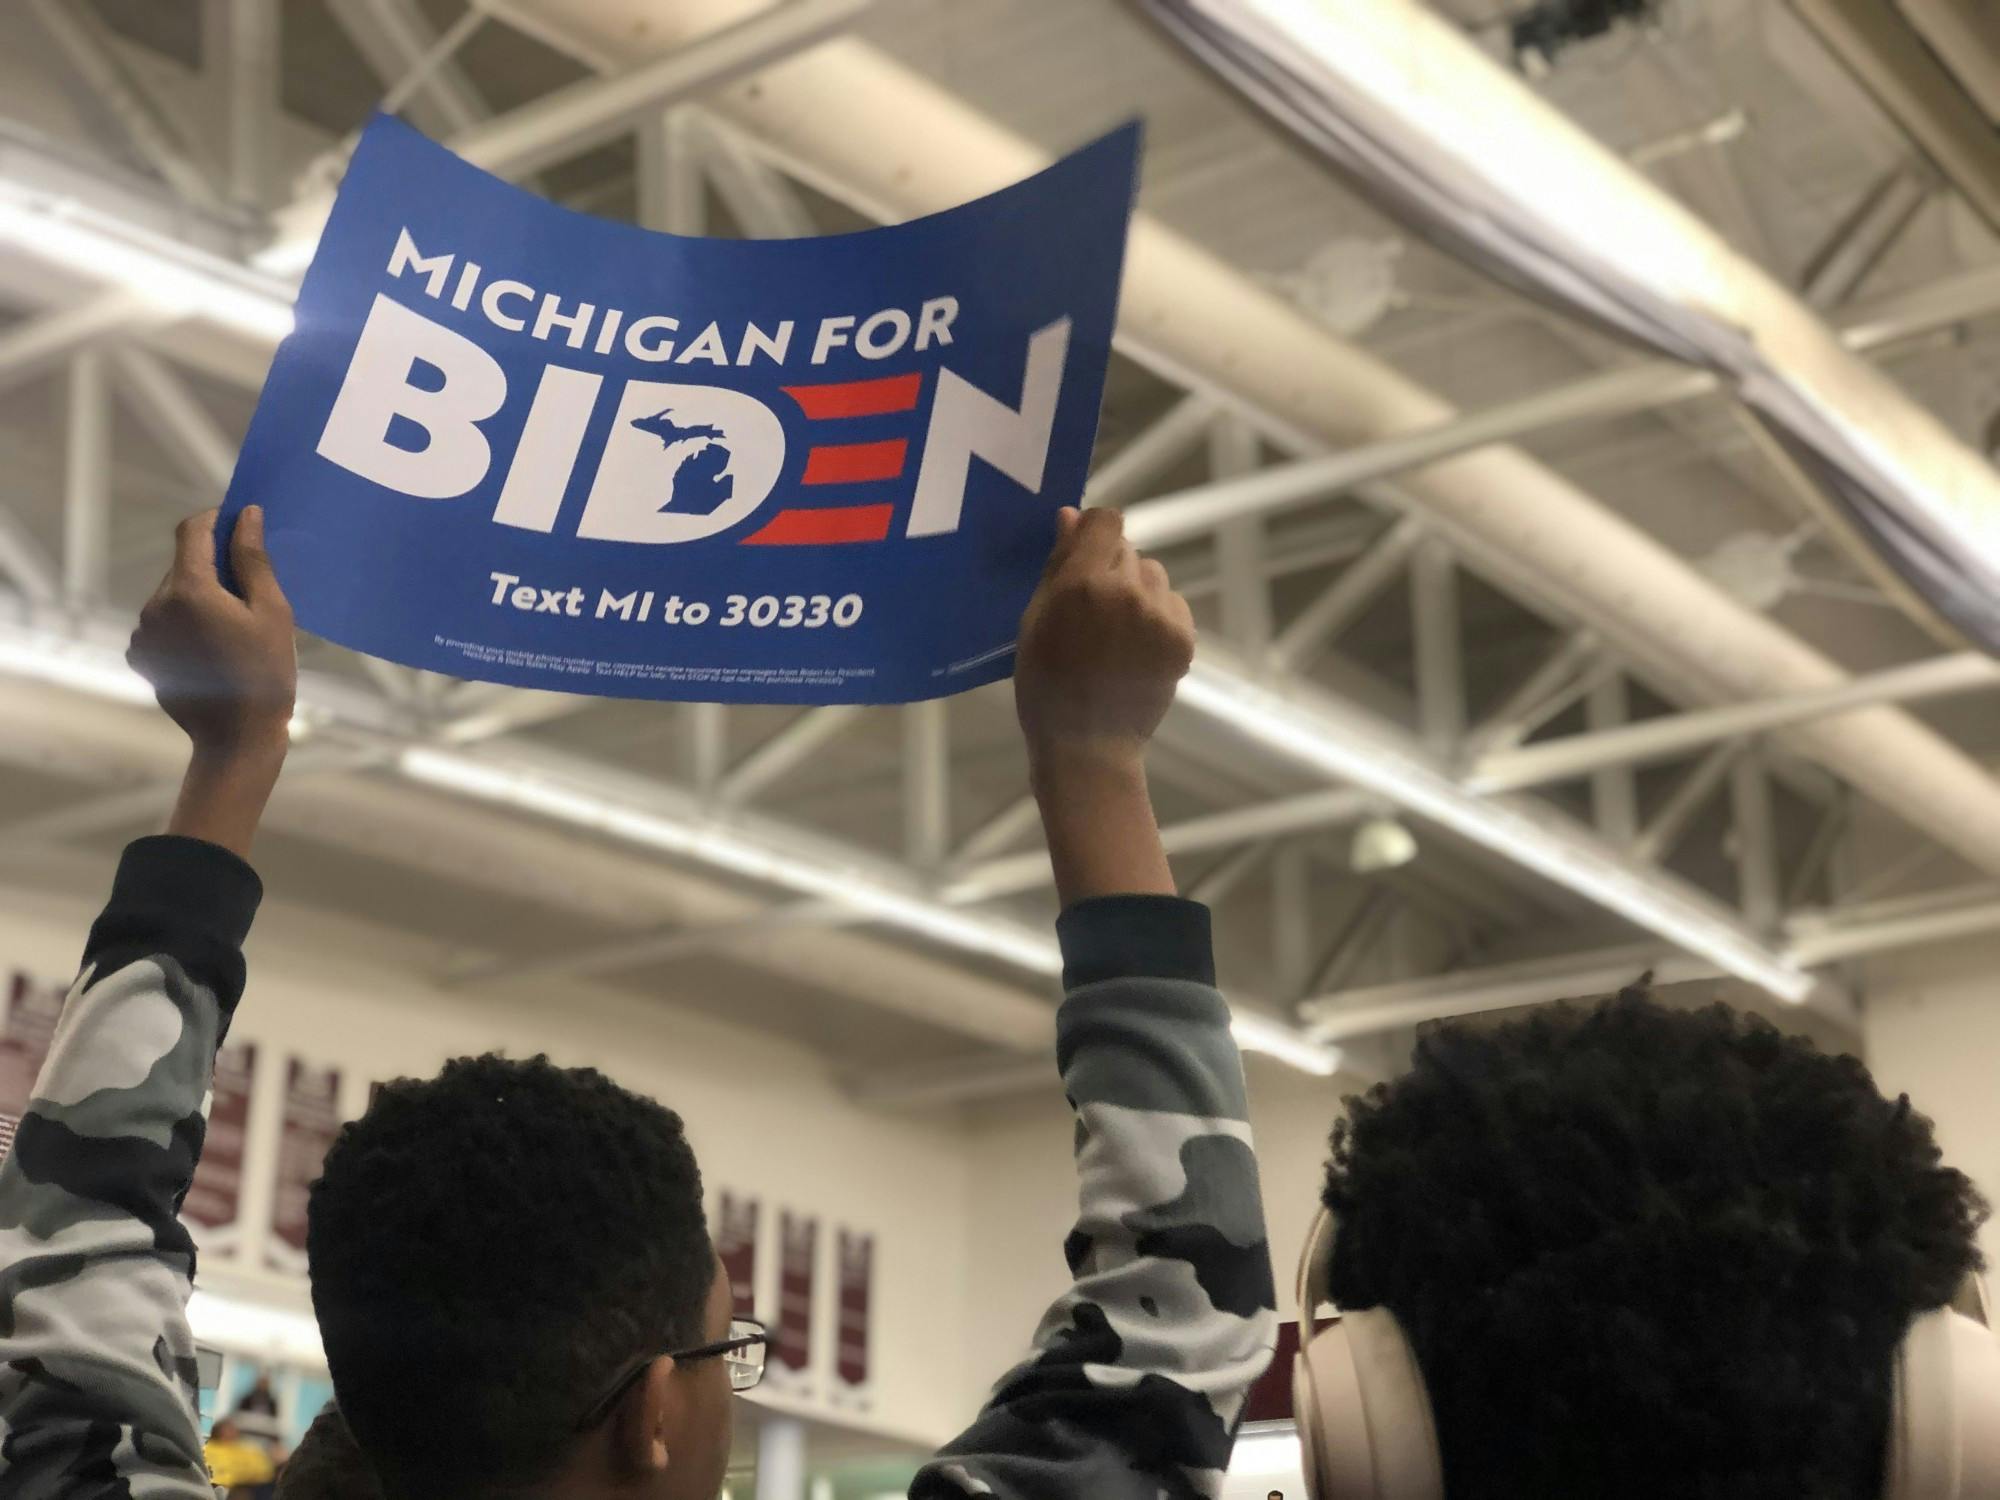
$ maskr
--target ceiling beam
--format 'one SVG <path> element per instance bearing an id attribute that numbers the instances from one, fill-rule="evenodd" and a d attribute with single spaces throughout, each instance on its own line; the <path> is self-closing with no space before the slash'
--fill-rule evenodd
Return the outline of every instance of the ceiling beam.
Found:
<path id="1" fill-rule="evenodd" d="M 641 124 L 646 116 L 695 91 L 752 73 L 844 30 L 868 7 L 872 0 L 787 0 L 621 73 L 581 81 L 454 133 L 444 143 L 465 161 L 502 176 L 520 176 L 571 157 Z M 294 270 L 306 265 L 332 204 L 331 192 L 317 192 L 291 205 L 280 217 L 279 239 L 260 258 L 271 269 Z"/>
<path id="2" fill-rule="evenodd" d="M 237 204 L 259 211 L 268 204 L 277 186 L 274 155 L 280 106 L 281 29 L 283 8 L 266 0 L 206 0 L 204 7 L 204 53 L 209 87 L 219 93 L 223 104 L 225 152 L 229 197 Z"/>
<path id="3" fill-rule="evenodd" d="M 1794 1000 L 1811 990 L 1813 981 L 1706 893 L 1664 871 L 1642 865 L 1552 808 L 1477 793 L 1453 778 L 1443 764 L 1403 730 L 1300 685 L 1264 685 L 1215 665 L 1213 654 L 1198 663 L 1181 688 L 1180 702 L 1323 774 L 1394 803 L 1478 846 L 1508 859 L 1752 983 Z"/>
<path id="4" fill-rule="evenodd" d="M 33 314 L 0 332 L 0 393 L 36 378 L 66 360 L 72 353 L 105 337 L 159 320 L 157 309 L 140 296 L 124 289 L 112 289 L 72 304 Z"/>
<path id="5" fill-rule="evenodd" d="M 1650 968 L 1656 986 L 1719 977 L 1714 966 L 1643 943 L 1398 981 L 1391 984 L 1321 996 L 1304 1005 L 1311 1033 L 1333 1043 L 1429 1021 L 1557 1000 L 1605 994 L 1630 983 Z M 2000 929 L 2000 885 L 1982 884 L 1791 917 L 1785 925 L 1789 949 L 1800 962 L 1821 965 L 1929 944 L 1986 935 Z M 1855 1020 L 1844 997 L 1823 1012 L 1852 1029 Z"/>
<path id="6" fill-rule="evenodd" d="M 1226 518 L 1276 513 L 1453 457 L 1573 423 L 1610 420 L 1714 394 L 1722 388 L 1718 376 L 1668 359 L 1619 367 L 1511 401 L 1447 418 L 1325 456 L 1296 459 L 1235 478 L 1211 482 L 1149 500 L 1131 509 L 1127 526 L 1138 545 L 1157 548 L 1209 532 Z M 1837 330 L 1841 342 L 1853 353 L 1871 353 L 1913 336 L 2000 311 L 2000 269 L 1984 268 L 1858 309 Z"/>
<path id="7" fill-rule="evenodd" d="M 1182 396 L 1097 465 L 1086 481 L 1084 506 L 1120 508 L 1146 492 L 1163 473 L 1190 457 L 1200 447 L 1219 413 L 1214 402 L 1197 393 Z"/>
<path id="8" fill-rule="evenodd" d="M 836 704 L 806 709 L 747 754 L 741 762 L 724 774 L 716 788 L 716 799 L 726 806 L 746 803 L 798 767 L 847 730 L 863 712 L 858 705 Z"/>
<path id="9" fill-rule="evenodd" d="M 111 482 L 112 437 L 110 390 L 101 350 L 83 349 L 71 359 L 65 412 L 63 596 L 68 607 L 82 612 L 97 607 L 107 591 L 110 570 Z"/>
<path id="10" fill-rule="evenodd" d="M 1708 709 L 1693 710 L 1486 753 L 1472 766 L 1465 783 L 1477 792 L 1494 793 L 1558 781 L 1608 767 L 1641 764 L 1672 758 L 1721 740 L 1793 726 L 1865 708 L 1987 690 L 2000 686 L 2000 662 L 1974 651 L 1936 657 L 1852 679 L 1836 687 Z"/>
<path id="11" fill-rule="evenodd" d="M 1346 787 L 1312 791 L 1172 823 L 1161 828 L 1162 841 L 1169 855 L 1185 854 L 1331 827 L 1366 816 L 1379 799 Z M 941 899 L 954 904 L 974 904 L 1052 885 L 1054 877 L 1048 854 L 1041 849 L 1014 855 L 997 857 L 962 869 L 941 889 Z"/>
<path id="12" fill-rule="evenodd" d="M 56 0 L 24 0 L 28 8 L 85 90 L 85 99 L 110 117 L 134 154 L 186 202 L 208 210 L 221 206 L 222 198 L 205 169 L 194 159 L 187 145 L 152 100 L 140 90 L 117 55 L 93 7 Z"/>
<path id="13" fill-rule="evenodd" d="M 1791 0 L 1791 7 L 1993 229 L 2000 232 L 2000 160 L 1994 149 L 1994 124 L 1928 46 L 1897 6 L 1878 0 Z"/>
<path id="14" fill-rule="evenodd" d="M 1558 1000 L 1609 994 L 1652 971 L 1656 985 L 1720 977 L 1715 965 L 1653 945 L 1635 944 L 1585 953 L 1504 964 L 1324 994 L 1302 1004 L 1311 1034 L 1330 1041 L 1354 1039 L 1427 1022 Z"/>
<path id="15" fill-rule="evenodd" d="M 431 135 L 444 136 L 470 129 L 492 113 L 463 70 L 450 56 L 433 60 L 440 38 L 412 0 L 328 0 L 330 11 L 384 86 L 405 90 L 418 69 L 424 69 L 421 79 L 402 102 L 416 124 Z M 486 13 L 481 4 L 472 4 L 462 20 L 483 21 Z"/>
<path id="16" fill-rule="evenodd" d="M 118 382 L 142 422 L 193 483 L 211 492 L 219 502 L 233 472 L 237 447 L 180 376 L 158 356 L 129 344 L 114 349 L 113 356 Z"/>
<path id="17" fill-rule="evenodd" d="M 1268 661 L 1279 672 L 1306 669 L 1399 578 L 1425 534 L 1421 521 L 1407 515 L 1390 522 L 1372 544 L 1284 626 L 1269 650 Z"/>

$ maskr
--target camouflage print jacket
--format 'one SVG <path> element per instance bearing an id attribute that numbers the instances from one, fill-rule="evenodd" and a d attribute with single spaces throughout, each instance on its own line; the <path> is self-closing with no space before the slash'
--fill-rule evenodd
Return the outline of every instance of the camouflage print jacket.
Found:
<path id="1" fill-rule="evenodd" d="M 0 1500 L 212 1500 L 198 1424 L 195 1355 L 184 1312 L 194 1266 L 194 1248 L 178 1217 L 205 1134 L 202 1107 L 215 1055 L 244 982 L 240 948 L 262 894 L 255 874 L 219 847 L 165 836 L 136 841 L 125 852 L 108 905 L 90 934 L 82 968 L 0 1178 Z"/>
<path id="2" fill-rule="evenodd" d="M 1058 1060 L 1075 1114 L 1081 1214 L 1064 1247 L 1075 1284 L 1044 1316 L 1030 1356 L 1001 1380 L 976 1422 L 919 1473 L 911 1500 L 990 1496 L 1005 1500 L 1194 1500 L 1218 1496 L 1249 1388 L 1270 1362 L 1277 1328 L 1273 1282 L 1241 1068 L 1224 1001 L 1214 988 L 1206 908 L 1157 897 L 1121 897 L 1079 904 L 1061 923 L 1069 995 L 1058 1017 Z"/>

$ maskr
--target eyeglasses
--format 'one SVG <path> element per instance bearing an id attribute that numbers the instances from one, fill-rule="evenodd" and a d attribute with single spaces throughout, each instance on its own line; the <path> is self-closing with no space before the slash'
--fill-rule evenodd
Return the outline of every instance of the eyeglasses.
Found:
<path id="1" fill-rule="evenodd" d="M 638 1361 L 606 1394 L 589 1409 L 576 1428 L 580 1432 L 590 1430 L 603 1421 L 655 1358 L 671 1358 L 678 1364 L 688 1364 L 719 1357 L 724 1360 L 732 1391 L 740 1394 L 759 1386 L 765 1373 L 767 1350 L 773 1338 L 764 1324 L 756 1320 L 738 1318 L 731 1321 L 727 1338 L 687 1349 L 661 1351 Z"/>

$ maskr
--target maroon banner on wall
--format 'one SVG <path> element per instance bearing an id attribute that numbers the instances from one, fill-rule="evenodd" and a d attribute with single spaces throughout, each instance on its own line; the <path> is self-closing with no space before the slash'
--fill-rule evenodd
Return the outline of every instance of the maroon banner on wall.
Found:
<path id="1" fill-rule="evenodd" d="M 21 970 L 11 976 L 0 1044 L 0 1158 L 10 1150 L 20 1119 L 28 1107 L 35 1083 L 52 1041 L 66 996 L 67 986 L 39 981 Z"/>
<path id="2" fill-rule="evenodd" d="M 795 1377 L 803 1376 L 810 1366 L 812 1347 L 811 1336 L 817 1253 L 818 1219 L 785 1211 L 781 1215 L 781 1243 L 778 1322 L 773 1350 L 778 1367 Z"/>
<path id="3" fill-rule="evenodd" d="M 298 1274 L 306 1272 L 307 1193 L 342 1122 L 338 1103 L 341 1077 L 338 1069 L 313 1067 L 295 1055 L 288 1059 L 271 1233 L 266 1249 L 266 1263 L 273 1269 Z"/>
<path id="4" fill-rule="evenodd" d="M 1271 1363 L 1249 1392 L 1242 1421 L 1246 1423 L 1288 1420 L 1295 1418 L 1293 1387 L 1294 1364 L 1298 1352 L 1299 1328 L 1296 1321 L 1284 1321 L 1279 1327 L 1275 1352 Z M 1322 1319 L 1315 1322 L 1315 1328 L 1322 1330 L 1332 1325 L 1333 1319 Z"/>
<path id="5" fill-rule="evenodd" d="M 872 1277 L 875 1236 L 851 1231 L 843 1227 L 838 1232 L 838 1325 L 835 1368 L 839 1381 L 852 1393 L 861 1391 L 869 1383 L 870 1363 Z"/>
<path id="6" fill-rule="evenodd" d="M 715 1242 L 731 1286 L 734 1317 L 754 1317 L 758 1229 L 761 1206 L 756 1198 L 739 1198 L 725 1189 L 720 1195 Z"/>
<path id="7" fill-rule="evenodd" d="M 201 1250 L 211 1256 L 231 1256 L 240 1252 L 242 1192 L 252 1091 L 257 1054 L 255 1044 L 246 1042 L 225 1046 L 217 1053 L 203 1151 L 182 1211 Z"/>

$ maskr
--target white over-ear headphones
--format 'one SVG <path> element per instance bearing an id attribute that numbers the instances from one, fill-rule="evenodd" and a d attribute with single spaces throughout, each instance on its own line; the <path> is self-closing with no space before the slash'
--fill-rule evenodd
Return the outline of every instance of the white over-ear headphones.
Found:
<path id="1" fill-rule="evenodd" d="M 1308 1490 L 1315 1500 L 1444 1500 L 1440 1451 L 1429 1397 L 1414 1353 L 1395 1315 L 1385 1308 L 1339 1313 L 1333 1326 L 1315 1334 L 1314 1315 L 1325 1302 L 1336 1223 L 1323 1207 L 1314 1221 L 1298 1270 L 1299 1344 L 1292 1387 Z M 1915 1317 L 1897 1352 L 1884 1500 L 2000 1500 L 2000 1341 L 1991 1329 L 1982 1284 L 1973 1276 L 1954 1304 Z"/>

